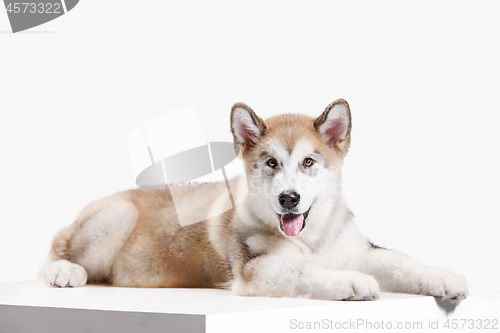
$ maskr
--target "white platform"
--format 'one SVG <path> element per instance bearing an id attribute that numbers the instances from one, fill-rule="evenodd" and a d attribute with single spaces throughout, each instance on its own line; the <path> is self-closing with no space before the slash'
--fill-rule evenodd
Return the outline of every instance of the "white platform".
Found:
<path id="1" fill-rule="evenodd" d="M 384 293 L 380 300 L 372 302 L 334 302 L 303 299 L 247 298 L 234 296 L 227 290 L 197 289 L 136 289 L 95 286 L 62 289 L 48 286 L 37 282 L 0 283 L 0 333 L 33 332 L 177 332 L 288 332 L 311 331 L 308 326 L 316 327 L 319 331 L 372 331 L 381 331 L 381 324 L 396 329 L 398 324 L 406 325 L 422 323 L 419 332 L 427 331 L 430 324 L 438 321 L 439 328 L 443 330 L 447 319 L 457 319 L 460 327 L 465 319 L 500 320 L 500 294 L 474 294 L 454 308 L 451 304 L 440 304 L 432 297 Z"/>

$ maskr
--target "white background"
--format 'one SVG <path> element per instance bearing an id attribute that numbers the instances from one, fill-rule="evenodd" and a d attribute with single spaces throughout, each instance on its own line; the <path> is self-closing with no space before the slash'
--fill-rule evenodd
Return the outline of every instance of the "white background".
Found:
<path id="1" fill-rule="evenodd" d="M 69 14 L 24 33 L 11 34 L 7 14 L 0 9 L 0 151 L 1 155 L 0 212 L 0 281 L 32 280 L 49 249 L 51 239 L 60 228 L 71 223 L 80 210 L 91 201 L 120 190 L 135 187 L 127 149 L 128 134 L 146 120 L 176 108 L 196 103 L 207 139 L 230 141 L 229 112 L 232 103 L 243 100 L 263 118 L 282 112 L 303 112 L 317 117 L 332 100 L 344 97 L 350 104 L 353 116 L 352 146 L 345 163 L 347 198 L 360 229 L 376 244 L 404 252 L 428 264 L 446 266 L 466 275 L 472 293 L 499 292 L 498 242 L 500 171 L 499 155 L 500 64 L 498 5 L 494 1 L 468 2 L 305 2 L 223 2 L 82 0 Z M 184 132 L 189 124 L 184 124 L 177 129 Z"/>

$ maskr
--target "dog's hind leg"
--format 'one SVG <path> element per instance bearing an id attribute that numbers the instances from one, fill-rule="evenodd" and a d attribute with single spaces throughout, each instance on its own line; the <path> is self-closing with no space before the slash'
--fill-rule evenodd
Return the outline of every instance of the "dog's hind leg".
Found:
<path id="1" fill-rule="evenodd" d="M 55 286 L 64 287 L 77 287 L 85 285 L 87 281 L 87 272 L 82 266 L 70 262 L 70 261 L 58 258 L 52 251 L 50 251 L 44 263 L 40 269 L 37 278 L 39 280 Z"/>
<path id="2" fill-rule="evenodd" d="M 112 278 L 112 267 L 115 256 L 121 249 L 135 228 L 138 218 L 138 211 L 134 204 L 122 198 L 112 196 L 92 203 L 85 208 L 73 224 L 61 230 L 56 236 L 52 244 L 52 248 L 38 275 L 38 279 L 52 285 L 63 287 L 72 287 L 81 286 L 88 282 L 109 282 Z"/>

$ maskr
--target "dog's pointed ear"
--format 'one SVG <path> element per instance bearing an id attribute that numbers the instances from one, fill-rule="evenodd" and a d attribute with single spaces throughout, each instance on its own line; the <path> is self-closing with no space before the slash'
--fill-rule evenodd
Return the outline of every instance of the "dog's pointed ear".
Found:
<path id="1" fill-rule="evenodd" d="M 314 122 L 314 127 L 321 135 L 327 144 L 329 146 L 337 151 L 342 158 L 346 155 L 350 145 L 351 117 L 350 109 L 348 104 L 344 99 L 339 99 L 328 105 L 323 113 Z"/>
<path id="2" fill-rule="evenodd" d="M 244 148 L 251 148 L 265 132 L 266 126 L 263 120 L 256 115 L 252 109 L 243 103 L 235 103 L 231 110 L 231 129 L 234 139 L 234 143 Z"/>

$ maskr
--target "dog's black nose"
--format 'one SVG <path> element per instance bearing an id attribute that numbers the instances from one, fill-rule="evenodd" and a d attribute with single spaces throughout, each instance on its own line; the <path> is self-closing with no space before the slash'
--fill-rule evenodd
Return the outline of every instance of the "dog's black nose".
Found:
<path id="1" fill-rule="evenodd" d="M 296 207 L 298 204 L 300 200 L 300 196 L 298 193 L 294 192 L 284 192 L 280 194 L 278 198 L 280 205 L 284 208 L 290 209 Z"/>

